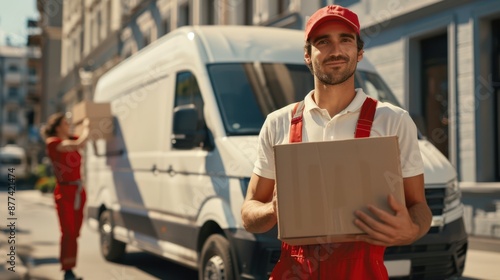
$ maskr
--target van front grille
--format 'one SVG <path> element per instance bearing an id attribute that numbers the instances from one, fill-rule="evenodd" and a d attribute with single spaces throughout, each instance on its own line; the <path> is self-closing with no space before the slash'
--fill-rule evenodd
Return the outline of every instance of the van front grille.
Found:
<path id="1" fill-rule="evenodd" d="M 452 278 L 461 276 L 464 270 L 467 247 L 467 241 L 465 240 L 456 244 L 446 244 L 426 245 L 412 246 L 390 247 L 386 248 L 386 254 L 400 254 L 402 259 L 408 256 L 411 260 L 411 275 L 406 277 L 395 277 L 390 280 L 418 280 L 422 279 L 439 280 Z M 448 254 L 453 251 L 455 253 Z"/>
<path id="2" fill-rule="evenodd" d="M 430 207 L 433 216 L 439 216 L 443 215 L 444 209 L 444 197 L 445 199 L 446 190 L 444 186 L 441 188 L 426 188 L 425 190 L 425 194 L 428 206 Z"/>

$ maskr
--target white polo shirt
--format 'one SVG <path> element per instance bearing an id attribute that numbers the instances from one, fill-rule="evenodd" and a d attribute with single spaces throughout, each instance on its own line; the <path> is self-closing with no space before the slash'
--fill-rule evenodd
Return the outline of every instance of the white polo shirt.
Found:
<path id="1" fill-rule="evenodd" d="M 389 103 L 378 101 L 375 114 L 370 137 L 385 136 L 398 136 L 401 155 L 402 174 L 404 178 L 418 175 L 424 172 L 423 164 L 419 147 L 416 127 L 408 112 Z M 303 128 L 302 141 L 306 142 L 350 139 L 354 138 L 355 129 L 362 105 L 368 96 L 360 89 L 356 89 L 356 95 L 352 102 L 342 111 L 331 118 L 327 110 L 319 108 L 312 97 L 313 90 L 305 97 L 305 106 L 303 114 Z M 253 172 L 259 176 L 271 179 L 275 179 L 274 145 L 289 143 L 289 138 L 291 115 L 294 103 L 268 114 L 259 136 L 258 155 Z"/>

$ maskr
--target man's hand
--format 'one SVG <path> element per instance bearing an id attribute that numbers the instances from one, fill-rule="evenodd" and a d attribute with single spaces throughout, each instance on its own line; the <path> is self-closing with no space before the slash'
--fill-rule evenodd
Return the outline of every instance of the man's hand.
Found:
<path id="1" fill-rule="evenodd" d="M 406 207 L 400 203 L 391 195 L 388 196 L 388 204 L 395 213 L 393 214 L 385 211 L 372 205 L 368 206 L 369 211 L 380 220 L 378 221 L 367 214 L 359 210 L 354 213 L 359 218 L 355 220 L 355 224 L 362 230 L 367 233 L 368 236 L 358 236 L 357 239 L 374 245 L 384 246 L 388 247 L 391 246 L 409 244 L 415 241 L 419 236 L 420 229 L 418 225 L 414 223 Z"/>

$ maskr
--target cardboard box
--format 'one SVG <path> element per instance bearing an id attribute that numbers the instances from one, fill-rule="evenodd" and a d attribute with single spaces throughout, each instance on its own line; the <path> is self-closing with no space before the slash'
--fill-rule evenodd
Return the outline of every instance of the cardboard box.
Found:
<path id="1" fill-rule="evenodd" d="M 283 241 L 292 245 L 318 244 L 325 243 L 355 241 L 355 235 L 364 234 L 354 223 L 355 218 L 354 211 L 361 210 L 368 211 L 365 205 L 372 204 L 388 211 L 392 212 L 387 203 L 387 196 L 392 193 L 399 202 L 404 203 L 404 193 L 398 141 L 396 136 L 364 138 L 334 141 L 297 143 L 278 145 L 274 146 L 276 167 L 277 200 L 278 208 L 278 238 Z"/>
<path id="2" fill-rule="evenodd" d="M 73 106 L 72 113 L 72 121 L 74 129 L 73 133 L 78 136 L 82 134 L 83 130 L 83 120 L 88 117 L 90 121 L 89 128 L 89 139 L 93 140 L 102 139 L 110 139 L 113 135 L 114 128 L 113 124 L 113 120 L 111 112 L 111 107 L 110 103 L 95 103 L 91 101 L 83 101 Z"/>
<path id="3" fill-rule="evenodd" d="M 78 124 L 86 118 L 106 118 L 112 116 L 110 103 L 95 103 L 91 101 L 81 101 L 81 102 L 73 106 L 72 113 L 72 121 L 74 125 Z"/>
<path id="4" fill-rule="evenodd" d="M 89 129 L 89 139 L 92 140 L 103 139 L 110 140 L 113 136 L 114 131 L 113 118 L 111 117 L 105 117 L 103 118 L 90 118 Z M 83 122 L 79 122 L 78 124 L 74 125 L 74 131 L 73 131 L 76 136 L 80 136 L 83 131 Z"/>

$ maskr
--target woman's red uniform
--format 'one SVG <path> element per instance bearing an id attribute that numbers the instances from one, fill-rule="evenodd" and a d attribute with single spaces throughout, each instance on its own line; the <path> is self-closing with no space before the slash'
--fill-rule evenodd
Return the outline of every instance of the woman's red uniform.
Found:
<path id="1" fill-rule="evenodd" d="M 82 185 L 80 172 L 81 164 L 81 156 L 78 151 L 61 152 L 57 151 L 57 147 L 63 140 L 57 137 L 51 137 L 47 139 L 47 153 L 51 159 L 57 182 L 54 192 L 55 203 L 59 219 L 61 235 L 60 246 L 60 261 L 62 266 L 62 270 L 69 270 L 76 266 L 77 252 L 77 239 L 79 236 L 83 220 L 83 210 L 86 199 L 86 194 Z"/>

